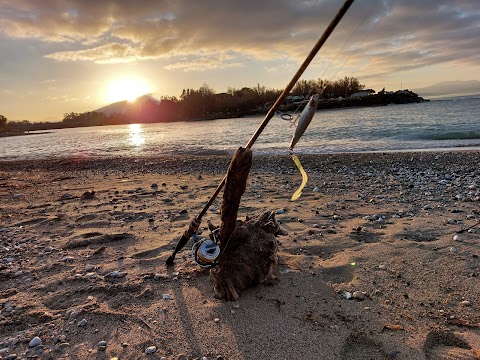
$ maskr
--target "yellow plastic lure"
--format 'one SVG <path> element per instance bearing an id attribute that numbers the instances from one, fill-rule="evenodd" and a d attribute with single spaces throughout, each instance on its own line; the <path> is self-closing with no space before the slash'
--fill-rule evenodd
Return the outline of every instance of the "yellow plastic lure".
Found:
<path id="1" fill-rule="evenodd" d="M 305 187 L 308 181 L 308 176 L 303 168 L 303 167 L 299 159 L 296 155 L 292 154 L 292 159 L 296 165 L 302 176 L 302 182 L 298 189 L 294 192 L 291 198 L 291 202 L 296 200 L 301 196 L 303 188 Z"/>

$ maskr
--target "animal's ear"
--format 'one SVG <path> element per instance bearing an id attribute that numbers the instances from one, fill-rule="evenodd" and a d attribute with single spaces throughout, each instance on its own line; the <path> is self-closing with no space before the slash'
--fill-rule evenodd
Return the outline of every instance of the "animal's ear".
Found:
<path id="1" fill-rule="evenodd" d="M 275 218 L 275 213 L 272 211 L 268 211 L 270 212 L 265 212 L 261 217 L 260 223 L 262 228 L 267 232 L 275 234 L 277 231 L 279 227 L 278 223 Z"/>
<path id="2" fill-rule="evenodd" d="M 271 211 L 264 214 L 263 213 L 262 219 L 263 221 L 263 217 L 269 215 L 266 219 L 265 223 L 262 223 L 262 228 L 267 232 L 274 234 L 275 236 L 280 235 L 288 235 L 288 232 L 280 227 L 280 225 L 276 219 L 275 216 L 275 212 Z"/>
<path id="3" fill-rule="evenodd" d="M 263 223 L 267 223 L 267 222 L 271 221 L 272 215 L 274 218 L 274 212 L 272 211 L 267 211 L 257 217 L 257 221 L 263 225 Z"/>

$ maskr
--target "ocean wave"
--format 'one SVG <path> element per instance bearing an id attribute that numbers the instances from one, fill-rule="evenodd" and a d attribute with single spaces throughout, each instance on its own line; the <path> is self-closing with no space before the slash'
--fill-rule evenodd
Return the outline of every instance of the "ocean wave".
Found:
<path id="1" fill-rule="evenodd" d="M 176 153 L 179 154 L 191 155 L 204 156 L 218 156 L 233 155 L 235 151 L 236 150 L 222 149 L 222 150 L 210 148 L 188 148 L 186 149 L 178 149 Z"/>
<path id="2" fill-rule="evenodd" d="M 449 132 L 438 134 L 432 134 L 424 137 L 424 139 L 429 140 L 471 140 L 480 139 L 480 131 L 463 131 L 459 132 Z"/>

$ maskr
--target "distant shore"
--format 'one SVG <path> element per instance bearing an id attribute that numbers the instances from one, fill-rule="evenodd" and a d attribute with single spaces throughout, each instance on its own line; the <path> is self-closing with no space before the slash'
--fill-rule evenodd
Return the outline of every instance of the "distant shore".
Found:
<path id="1" fill-rule="evenodd" d="M 33 132 L 26 131 L 24 132 L 0 132 L 0 137 L 9 137 L 18 136 L 37 135 L 48 134 L 52 132 L 48 131 L 40 131 L 32 133 Z"/>
<path id="2" fill-rule="evenodd" d="M 417 103 L 429 101 L 408 90 L 400 90 L 395 92 L 382 93 L 365 96 L 322 99 L 318 105 L 317 110 L 349 108 L 354 107 L 361 107 L 384 106 L 394 104 L 402 104 Z M 25 135 L 27 131 L 39 131 L 68 128 L 73 128 L 95 126 L 118 125 L 124 125 L 134 123 L 160 123 L 166 121 L 161 121 L 153 117 L 145 117 L 133 114 L 133 118 L 129 118 L 124 120 L 112 123 L 103 120 L 93 121 L 91 116 L 86 116 L 87 120 L 69 121 L 68 123 L 60 122 L 36 123 L 26 123 L 18 124 L 16 130 L 5 133 L 0 133 L 0 136 L 12 136 Z M 188 121 L 189 122 L 236 118 L 240 118 L 250 116 L 258 116 L 266 114 L 273 103 L 266 103 L 260 107 L 245 110 L 219 111 L 188 119 L 175 119 L 174 122 Z M 288 112 L 297 111 L 303 107 L 309 99 L 298 102 L 292 101 L 287 101 L 280 107 L 280 111 Z M 100 114 L 99 118 L 107 116 L 98 112 L 94 114 Z M 42 134 L 38 132 L 34 134 Z"/>

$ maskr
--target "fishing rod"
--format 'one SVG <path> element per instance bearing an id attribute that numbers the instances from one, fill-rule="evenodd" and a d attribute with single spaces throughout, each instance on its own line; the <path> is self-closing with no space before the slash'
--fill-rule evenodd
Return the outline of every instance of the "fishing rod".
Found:
<path id="1" fill-rule="evenodd" d="M 293 77 L 266 115 L 264 119 L 250 139 L 244 147 L 249 149 L 251 148 L 269 122 L 286 98 L 296 83 L 300 78 L 318 52 L 329 37 L 352 4 L 355 0 L 346 0 L 335 16 L 327 27 L 324 32 Z M 201 211 L 192 221 L 187 230 L 186 230 L 177 244 L 173 252 L 166 261 L 166 265 L 172 265 L 174 262 L 176 254 L 184 247 L 189 240 L 197 231 L 203 217 L 213 203 L 216 198 L 225 184 L 227 175 L 226 174 L 218 186 L 209 200 Z"/>

